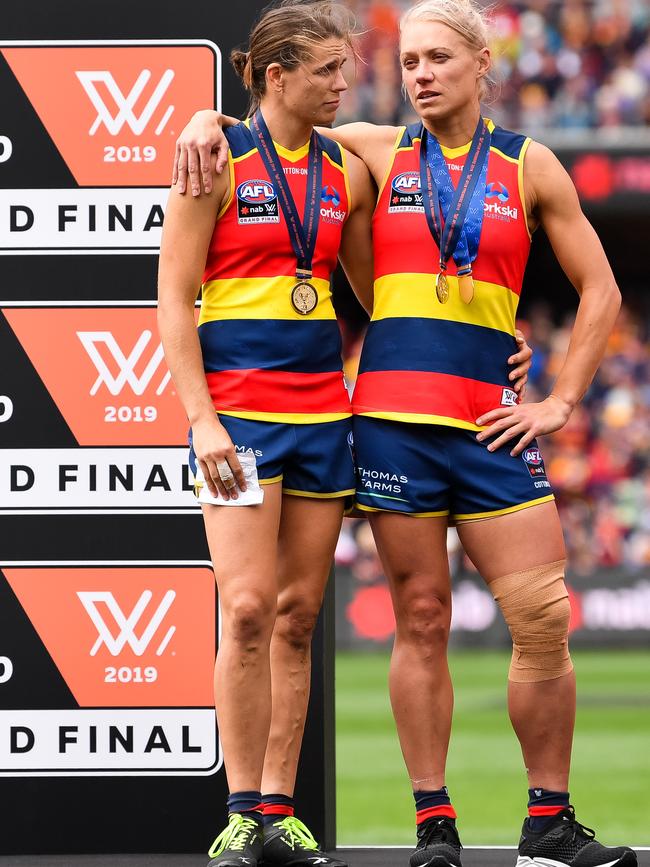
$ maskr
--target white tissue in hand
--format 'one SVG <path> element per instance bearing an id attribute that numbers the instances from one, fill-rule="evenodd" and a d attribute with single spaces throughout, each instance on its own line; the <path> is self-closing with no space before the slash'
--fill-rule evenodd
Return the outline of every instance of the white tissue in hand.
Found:
<path id="1" fill-rule="evenodd" d="M 199 487 L 198 502 L 203 503 L 224 506 L 243 506 L 263 503 L 264 493 L 258 479 L 255 456 L 250 453 L 237 455 L 244 474 L 247 490 L 243 492 L 237 488 L 237 499 L 231 499 L 226 500 L 221 496 L 213 497 L 205 483 L 203 472 L 198 464 L 195 476 L 195 482 Z"/>

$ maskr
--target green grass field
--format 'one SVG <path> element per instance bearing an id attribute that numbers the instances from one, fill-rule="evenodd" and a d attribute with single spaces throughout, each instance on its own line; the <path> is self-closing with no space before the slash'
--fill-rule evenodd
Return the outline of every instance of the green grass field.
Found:
<path id="1" fill-rule="evenodd" d="M 573 652 L 578 679 L 578 711 L 572 769 L 571 796 L 582 822 L 596 828 L 600 839 L 607 844 L 650 845 L 650 653 L 621 651 L 617 652 Z M 455 688 L 455 711 L 447 778 L 465 845 L 516 845 L 525 812 L 527 789 L 519 747 L 508 720 L 505 704 L 505 686 L 510 654 L 481 651 L 455 651 L 450 660 Z M 409 781 L 404 768 L 387 695 L 387 654 L 340 653 L 336 660 L 337 780 L 338 844 L 412 844 L 414 837 L 414 810 Z"/>

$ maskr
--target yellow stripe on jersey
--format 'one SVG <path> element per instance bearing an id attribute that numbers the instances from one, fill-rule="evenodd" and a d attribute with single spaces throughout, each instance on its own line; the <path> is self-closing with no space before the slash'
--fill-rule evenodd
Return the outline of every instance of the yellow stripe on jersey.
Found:
<path id="1" fill-rule="evenodd" d="M 266 421 L 291 424 L 309 424 L 322 423 L 343 420 L 351 417 L 352 412 L 340 413 L 291 413 L 233 410 L 229 411 L 220 409 L 217 409 L 217 415 L 224 415 L 238 418 L 261 421 Z"/>
<path id="2" fill-rule="evenodd" d="M 526 208 L 526 202 L 524 182 L 524 161 L 526 153 L 531 142 L 531 138 L 526 138 L 520 152 L 518 162 L 518 184 L 520 200 L 525 210 Z M 528 222 L 528 216 L 526 212 L 524 221 L 529 239 L 533 239 Z"/>
<path id="3" fill-rule="evenodd" d="M 217 215 L 216 220 L 220 220 L 231 205 L 234 198 L 236 182 L 235 181 L 235 176 L 234 161 L 229 148 L 227 156 L 227 164 L 229 175 L 229 190 L 227 198 Z"/>
<path id="4" fill-rule="evenodd" d="M 390 161 L 378 190 L 377 203 L 379 202 L 384 189 L 393 169 L 395 156 L 399 151 L 406 150 L 411 150 L 412 146 L 405 148 L 398 148 L 399 142 L 403 136 L 406 129 L 405 125 L 398 128 L 398 129 L 395 141 L 393 147 L 393 155 L 391 161 Z"/>
<path id="5" fill-rule="evenodd" d="M 349 216 L 353 209 L 352 198 L 349 179 L 349 171 L 347 161 L 347 155 L 345 150 L 341 145 L 337 143 L 339 148 L 342 162 L 342 166 L 337 166 L 343 174 L 347 199 L 347 215 Z"/>
<path id="6" fill-rule="evenodd" d="M 407 423 L 422 424 L 429 424 L 442 425 L 474 431 L 484 430 L 487 426 L 479 426 L 461 419 L 431 414 L 426 414 L 390 411 L 370 411 L 368 412 L 358 411 L 357 414 L 366 417 L 371 417 L 396 421 Z"/>
<path id="7" fill-rule="evenodd" d="M 209 321 L 236 319 L 273 319 L 305 321 L 306 317 L 295 310 L 291 302 L 291 292 L 297 281 L 296 277 L 281 276 L 279 277 L 257 277 L 218 279 L 207 281 L 202 288 L 202 299 L 199 325 Z M 313 276 L 310 280 L 317 290 L 319 298 L 317 306 L 309 316 L 310 320 L 334 320 L 336 316 L 331 299 L 331 291 L 329 281 Z"/>
<path id="8" fill-rule="evenodd" d="M 440 319 L 491 328 L 514 335 L 518 296 L 508 288 L 484 281 L 474 280 L 475 294 L 471 304 L 464 303 L 460 298 L 457 276 L 447 275 L 450 292 L 449 301 L 443 305 L 438 302 L 435 291 L 435 276 L 430 274 L 407 273 L 386 275 L 377 279 L 374 284 L 374 300 L 373 321 L 393 317 L 414 317 Z"/>

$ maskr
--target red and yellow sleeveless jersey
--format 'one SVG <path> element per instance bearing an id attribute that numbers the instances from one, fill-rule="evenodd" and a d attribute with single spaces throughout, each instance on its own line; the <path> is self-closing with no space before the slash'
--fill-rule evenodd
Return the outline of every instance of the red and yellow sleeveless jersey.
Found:
<path id="1" fill-rule="evenodd" d="M 320 219 L 314 256 L 312 284 L 317 288 L 319 298 L 316 310 L 304 317 L 291 304 L 291 291 L 296 282 L 296 259 L 280 202 L 245 122 L 225 131 L 229 142 L 230 196 L 216 219 L 203 278 L 199 333 L 207 381 L 214 405 L 218 413 L 259 420 L 300 423 L 326 422 L 350 416 L 351 408 L 342 373 L 341 339 L 331 298 L 330 277 L 336 265 L 342 230 L 350 208 L 349 186 L 343 151 L 339 145 L 320 136 L 323 158 Z M 298 210 L 302 216 L 306 194 L 309 143 L 294 152 L 275 145 Z"/>
<path id="2" fill-rule="evenodd" d="M 453 258 L 448 264 L 449 302 L 441 304 L 435 294 L 435 276 L 439 269 L 439 250 L 430 233 L 424 213 L 420 185 L 420 123 L 399 130 L 392 161 L 380 192 L 373 220 L 374 262 L 374 311 L 364 343 L 353 399 L 354 413 L 409 422 L 439 424 L 478 430 L 475 421 L 485 411 L 516 402 L 516 393 L 509 387 L 507 358 L 515 351 L 515 317 L 530 245 L 523 191 L 523 160 L 530 139 L 496 127 L 489 121 L 491 139 L 481 239 L 473 269 L 475 293 L 470 305 L 461 301 Z M 456 187 L 471 143 L 461 148 L 442 150 Z"/>

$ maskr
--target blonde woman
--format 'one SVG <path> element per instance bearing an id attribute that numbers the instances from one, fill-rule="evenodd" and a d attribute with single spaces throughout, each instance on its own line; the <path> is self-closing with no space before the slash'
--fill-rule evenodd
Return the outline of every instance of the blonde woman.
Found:
<path id="1" fill-rule="evenodd" d="M 343 69 L 350 40 L 350 17 L 345 7 L 326 1 L 309 4 L 287 1 L 265 12 L 250 34 L 250 50 L 233 52 L 232 63 L 252 95 L 251 118 L 229 130 L 228 171 L 216 177 L 209 194 L 191 199 L 171 190 L 161 248 L 159 283 L 159 325 L 167 361 L 191 425 L 191 455 L 219 592 L 222 631 L 215 669 L 215 700 L 229 788 L 227 825 L 210 850 L 210 867 L 273 865 L 346 867 L 321 851 L 307 827 L 294 816 L 293 790 L 309 695 L 311 640 L 340 528 L 345 499 L 354 493 L 354 472 L 350 448 L 351 410 L 342 372 L 340 335 L 331 299 L 330 278 L 339 254 L 362 301 L 369 306 L 372 278 L 370 219 L 375 196 L 364 163 L 313 130 L 313 123 L 331 123 L 346 85 Z M 202 299 L 198 333 L 193 308 L 201 285 Z"/>

